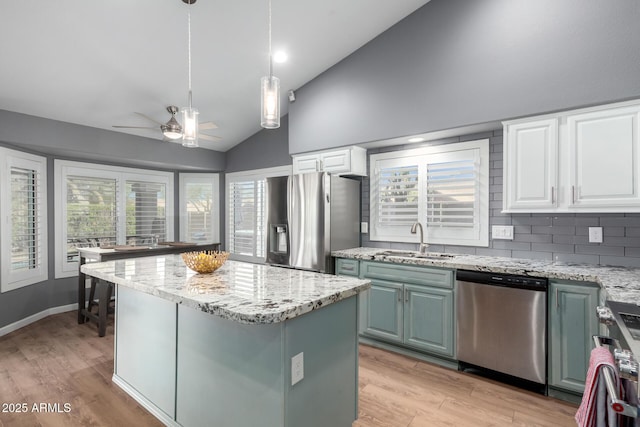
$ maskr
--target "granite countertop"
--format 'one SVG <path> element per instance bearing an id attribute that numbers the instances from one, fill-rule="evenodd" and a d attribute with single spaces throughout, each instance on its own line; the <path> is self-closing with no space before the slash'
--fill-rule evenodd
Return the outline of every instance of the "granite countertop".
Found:
<path id="1" fill-rule="evenodd" d="M 618 302 L 640 304 L 640 269 L 638 268 L 576 264 L 536 260 L 486 256 L 466 255 L 462 254 L 446 259 L 431 259 L 384 255 L 377 254 L 386 250 L 382 248 L 370 248 L 362 247 L 331 252 L 334 257 L 397 263 L 479 271 L 541 277 L 552 279 L 593 282 L 600 285 L 605 291 L 605 299 Z"/>
<path id="2" fill-rule="evenodd" d="M 211 274 L 198 274 L 187 268 L 179 255 L 159 255 L 154 256 L 85 264 L 81 268 L 82 273 L 119 285 L 124 286 L 224 318 L 247 324 L 262 324 L 282 322 L 357 294 L 370 287 L 370 281 L 347 277 L 228 260 L 220 269 Z"/>

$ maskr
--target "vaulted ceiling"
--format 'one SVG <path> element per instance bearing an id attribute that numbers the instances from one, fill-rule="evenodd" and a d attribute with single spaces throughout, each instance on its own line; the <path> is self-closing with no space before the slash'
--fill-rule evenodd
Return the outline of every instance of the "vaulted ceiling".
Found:
<path id="1" fill-rule="evenodd" d="M 114 129 L 112 125 L 157 126 L 148 117 L 158 122 L 166 122 L 170 117 L 166 110 L 169 105 L 185 106 L 187 102 L 188 72 L 187 37 L 187 12 L 191 10 L 193 106 L 199 110 L 201 121 L 212 121 L 219 127 L 205 132 L 222 138 L 219 142 L 199 141 L 202 147 L 223 152 L 260 130 L 260 78 L 268 73 L 268 0 L 199 0 L 191 7 L 179 0 L 22 0 L 2 3 L 0 9 L 0 109 L 99 128 L 118 131 L 161 140 L 160 129 Z M 287 91 L 297 89 L 427 2 L 429 0 L 272 0 L 273 32 L 273 50 L 286 50 L 289 60 L 274 66 L 274 73 L 282 82 L 282 114 L 287 112 Z"/>

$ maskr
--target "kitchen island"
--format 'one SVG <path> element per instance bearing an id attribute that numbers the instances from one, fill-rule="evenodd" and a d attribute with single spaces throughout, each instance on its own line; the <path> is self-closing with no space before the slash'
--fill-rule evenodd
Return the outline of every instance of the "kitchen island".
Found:
<path id="1" fill-rule="evenodd" d="M 116 285 L 115 362 L 113 380 L 165 424 L 173 426 L 350 426 L 357 416 L 357 344 L 358 293 L 370 287 L 370 281 L 310 272 L 231 261 L 212 274 L 200 275 L 188 270 L 179 255 L 166 255 L 87 264 L 81 267 L 85 274 Z"/>

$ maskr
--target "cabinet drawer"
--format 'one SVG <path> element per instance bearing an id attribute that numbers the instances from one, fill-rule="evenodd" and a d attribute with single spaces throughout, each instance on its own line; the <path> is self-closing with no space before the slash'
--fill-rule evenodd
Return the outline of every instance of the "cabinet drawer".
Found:
<path id="1" fill-rule="evenodd" d="M 336 264 L 336 275 L 359 276 L 359 261 L 354 259 L 338 258 Z"/>
<path id="2" fill-rule="evenodd" d="M 375 262 L 367 261 L 363 261 L 361 264 L 362 273 L 363 277 L 368 278 L 380 279 L 409 284 L 424 285 L 446 288 L 453 288 L 453 270 L 430 267 L 426 267 Z"/>

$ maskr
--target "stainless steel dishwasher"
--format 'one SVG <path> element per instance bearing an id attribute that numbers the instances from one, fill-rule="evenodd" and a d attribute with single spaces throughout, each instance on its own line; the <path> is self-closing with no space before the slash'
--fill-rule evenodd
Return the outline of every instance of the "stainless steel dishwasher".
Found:
<path id="1" fill-rule="evenodd" d="M 472 271 L 457 271 L 456 276 L 457 283 L 456 296 L 457 323 L 456 330 L 457 356 L 462 370 L 470 366 L 484 368 L 538 384 L 546 385 L 547 333 L 547 291 L 548 283 L 546 279 Z"/>

